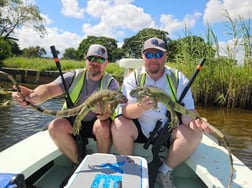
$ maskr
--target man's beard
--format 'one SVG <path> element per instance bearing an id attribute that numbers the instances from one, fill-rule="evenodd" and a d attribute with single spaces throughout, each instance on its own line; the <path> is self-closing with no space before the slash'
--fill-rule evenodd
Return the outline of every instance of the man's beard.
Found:
<path id="1" fill-rule="evenodd" d="M 89 75 L 93 77 L 99 76 L 101 73 L 100 68 L 99 67 L 94 65 L 90 65 L 89 68 Z"/>
<path id="2" fill-rule="evenodd" d="M 154 68 L 149 68 L 148 71 L 149 73 L 154 74 L 158 74 L 160 70 L 160 66 L 158 66 Z"/>

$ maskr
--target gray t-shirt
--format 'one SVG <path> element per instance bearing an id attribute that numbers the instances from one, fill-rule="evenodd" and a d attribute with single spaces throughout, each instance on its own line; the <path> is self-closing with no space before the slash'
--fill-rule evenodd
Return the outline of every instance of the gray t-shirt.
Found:
<path id="1" fill-rule="evenodd" d="M 77 102 L 76 105 L 77 106 L 81 104 L 93 93 L 99 91 L 100 80 L 97 81 L 89 79 L 86 74 L 86 76 L 84 80 L 84 87 L 82 87 L 81 92 L 80 94 Z M 69 89 L 73 80 L 75 75 L 75 71 L 74 70 L 63 74 L 66 84 L 67 88 Z M 115 90 L 120 90 L 119 84 L 116 79 L 112 79 L 110 84 L 109 85 L 108 89 Z M 89 121 L 93 120 L 96 116 L 91 110 L 85 117 L 83 120 L 84 121 Z M 64 89 L 64 88 L 61 77 L 60 76 L 53 81 L 59 84 L 63 91 Z"/>

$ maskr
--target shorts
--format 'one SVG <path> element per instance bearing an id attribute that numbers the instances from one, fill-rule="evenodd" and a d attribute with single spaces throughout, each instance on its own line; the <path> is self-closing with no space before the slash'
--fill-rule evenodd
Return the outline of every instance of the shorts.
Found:
<path id="1" fill-rule="evenodd" d="M 95 122 L 98 119 L 96 118 L 92 119 L 94 120 L 88 121 L 84 121 L 80 122 L 82 123 L 82 125 L 79 135 L 83 138 L 93 138 L 96 142 L 96 138 L 94 134 L 93 133 L 93 126 Z M 75 117 L 70 117 L 65 119 L 69 119 L 68 120 L 73 126 L 73 123 L 75 119 Z M 111 118 L 107 119 L 111 122 L 112 122 L 112 119 Z M 74 137 L 76 137 L 75 135 Z"/>
<path id="2" fill-rule="evenodd" d="M 136 126 L 136 127 L 138 131 L 138 136 L 136 140 L 135 141 L 135 142 L 140 143 L 145 143 L 149 140 L 148 139 L 143 133 L 141 129 L 141 126 L 138 120 L 139 119 L 134 119 L 132 120 Z M 170 139 L 168 139 L 167 138 L 167 142 L 163 144 L 167 147 L 171 146 L 170 145 Z M 153 141 L 153 142 L 150 143 L 152 144 L 156 141 L 157 137 L 155 137 Z M 168 135 L 169 137 L 170 138 L 170 134 Z"/>
<path id="3" fill-rule="evenodd" d="M 93 133 L 93 126 L 95 122 L 98 119 L 96 118 L 92 119 L 94 120 L 88 121 L 84 121 L 80 122 L 82 123 L 82 125 L 79 135 L 83 138 L 87 137 L 88 138 L 94 138 L 95 141 L 96 139 L 96 138 L 94 134 Z M 73 124 L 75 117 L 70 117 L 65 119 L 68 119 L 69 122 L 73 125 Z M 74 137 L 76 137 L 75 135 Z"/>
<path id="4" fill-rule="evenodd" d="M 141 126 L 138 120 L 139 119 L 132 119 L 132 120 L 136 126 L 136 127 L 138 131 L 138 135 L 136 140 L 135 141 L 135 142 L 140 143 L 145 143 L 149 140 L 148 139 L 143 133 L 141 129 Z"/>

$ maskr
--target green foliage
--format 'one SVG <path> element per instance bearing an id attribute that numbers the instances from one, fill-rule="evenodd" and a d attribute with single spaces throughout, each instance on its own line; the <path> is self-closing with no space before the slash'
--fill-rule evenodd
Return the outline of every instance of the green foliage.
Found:
<path id="1" fill-rule="evenodd" d="M 113 56 L 114 51 L 118 50 L 117 49 L 117 41 L 114 39 L 107 37 L 102 37 L 88 36 L 87 38 L 82 40 L 82 41 L 79 45 L 78 49 L 77 50 L 77 55 L 79 60 L 83 59 L 87 52 L 90 45 L 93 44 L 100 44 L 106 47 L 108 51 L 108 59 L 110 62 L 115 61 L 115 58 Z"/>
<path id="2" fill-rule="evenodd" d="M 121 85 L 123 81 L 123 76 L 121 75 L 124 75 L 124 69 L 120 67 L 117 63 L 109 63 L 106 68 L 106 72 L 107 72 L 114 76 Z"/>
<path id="3" fill-rule="evenodd" d="M 72 59 L 73 60 L 77 60 L 78 59 L 76 50 L 73 48 L 67 48 L 64 53 L 63 55 L 63 59 L 67 59 L 68 60 Z"/>
<path id="4" fill-rule="evenodd" d="M 38 46 L 34 47 L 31 47 L 23 49 L 22 53 L 23 55 L 23 57 L 33 58 L 44 57 L 42 56 L 46 55 L 46 51 L 45 49 Z"/>
<path id="5" fill-rule="evenodd" d="M 11 46 L 12 55 L 16 56 L 20 56 L 22 53 L 22 52 L 19 47 L 19 46 L 16 41 L 12 40 L 7 40 L 8 42 Z"/>
<path id="6" fill-rule="evenodd" d="M 11 49 L 11 45 L 5 40 L 3 40 L 0 36 L 0 60 L 2 60 L 6 58 L 11 56 L 12 54 Z"/>
<path id="7" fill-rule="evenodd" d="M 200 37 L 196 36 L 186 36 L 186 37 L 179 39 L 170 43 L 168 43 L 168 56 L 169 60 L 179 62 L 186 62 L 199 58 L 206 57 L 213 58 L 215 52 L 213 48 L 204 41 L 205 40 Z"/>
<path id="8" fill-rule="evenodd" d="M 137 58 L 141 58 L 141 52 L 143 45 L 144 41 L 148 39 L 153 37 L 157 37 L 164 40 L 165 42 L 170 41 L 170 40 L 167 35 L 168 35 L 168 32 L 156 29 L 150 28 L 145 28 L 137 33 L 135 36 L 128 38 L 125 39 L 122 48 L 125 53 L 125 57 Z"/>
<path id="9" fill-rule="evenodd" d="M 53 70 L 57 71 L 57 68 L 55 64 L 53 59 L 41 58 L 29 58 L 19 57 L 15 57 L 13 58 L 9 58 L 4 60 L 3 63 L 3 67 L 19 68 L 35 70 L 44 71 L 49 71 L 49 70 L 53 71 Z M 79 62 L 81 61 L 67 60 L 61 60 L 60 62 L 62 70 L 66 70 L 65 71 L 78 68 L 81 68 L 85 66 L 85 61 Z"/>
<path id="10" fill-rule="evenodd" d="M 227 59 L 207 59 L 202 69 L 196 78 L 192 86 L 192 90 L 195 102 L 197 105 L 212 106 L 210 105 L 221 106 L 231 108 L 246 108 L 251 109 L 252 103 L 252 66 L 238 66 L 231 62 Z M 197 65 L 200 61 L 199 59 L 192 62 L 186 63 L 182 63 L 170 64 L 170 65 L 180 70 L 189 78 L 193 75 Z"/>

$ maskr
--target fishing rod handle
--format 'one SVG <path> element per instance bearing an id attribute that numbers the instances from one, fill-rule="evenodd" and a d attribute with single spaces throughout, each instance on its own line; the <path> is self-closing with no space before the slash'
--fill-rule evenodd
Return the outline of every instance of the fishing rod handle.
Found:
<path id="1" fill-rule="evenodd" d="M 197 66 L 196 69 L 193 74 L 191 78 L 186 86 L 183 91 L 178 101 L 178 103 L 182 103 L 181 102 L 185 96 L 191 86 L 197 75 L 200 70 L 204 64 L 204 63 L 206 59 L 207 58 L 202 58 L 200 62 Z"/>
<path id="2" fill-rule="evenodd" d="M 55 46 L 50 46 L 50 48 L 54 58 L 58 58 Z"/>

